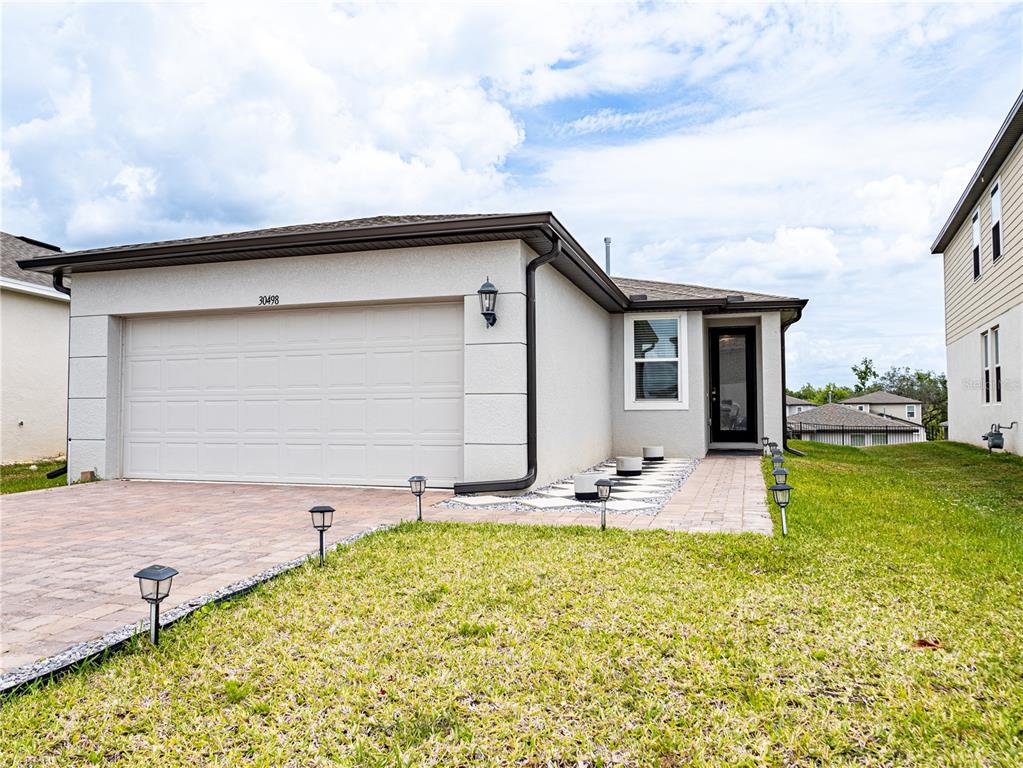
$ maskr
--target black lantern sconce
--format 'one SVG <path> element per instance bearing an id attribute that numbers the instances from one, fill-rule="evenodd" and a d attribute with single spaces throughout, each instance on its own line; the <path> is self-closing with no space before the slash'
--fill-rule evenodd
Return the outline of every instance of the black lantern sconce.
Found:
<path id="1" fill-rule="evenodd" d="M 325 550 L 324 541 L 325 531 L 329 529 L 332 525 L 333 514 L 335 510 L 329 506 L 315 506 L 309 510 L 314 528 L 319 534 L 319 562 L 322 567 L 324 562 Z"/>
<path id="2" fill-rule="evenodd" d="M 480 303 L 481 314 L 484 318 L 488 327 L 492 327 L 496 322 L 496 303 L 498 292 L 497 288 L 490 282 L 488 277 L 486 281 L 478 290 Z"/>
<path id="3" fill-rule="evenodd" d="M 416 498 L 417 510 L 417 522 L 422 522 L 422 513 L 421 498 L 426 488 L 427 478 L 424 476 L 416 475 L 409 478 L 409 482 L 410 490 Z"/>
<path id="4" fill-rule="evenodd" d="M 134 577 L 139 580 L 141 596 L 150 606 L 150 640 L 153 645 L 157 645 L 159 640 L 159 605 L 169 594 L 174 576 L 178 574 L 177 570 L 172 567 L 154 564 L 135 573 Z"/>
<path id="5" fill-rule="evenodd" d="M 606 477 L 596 481 L 595 485 L 597 490 L 598 498 L 601 503 L 601 507 L 600 530 L 606 530 L 606 508 L 607 502 L 610 497 L 614 482 Z"/>

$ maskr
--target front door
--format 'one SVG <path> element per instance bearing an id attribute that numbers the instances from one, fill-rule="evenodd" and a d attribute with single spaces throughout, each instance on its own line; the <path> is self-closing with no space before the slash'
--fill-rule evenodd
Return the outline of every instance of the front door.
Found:
<path id="1" fill-rule="evenodd" d="M 711 438 L 713 442 L 736 443 L 759 443 L 757 430 L 756 328 L 751 326 L 732 328 L 710 328 Z"/>

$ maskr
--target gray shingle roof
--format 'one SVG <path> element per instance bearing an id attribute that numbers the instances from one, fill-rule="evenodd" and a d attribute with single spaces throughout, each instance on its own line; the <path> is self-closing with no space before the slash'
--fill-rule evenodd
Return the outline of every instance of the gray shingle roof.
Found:
<path id="1" fill-rule="evenodd" d="M 46 255 L 54 255 L 56 251 L 45 248 L 29 243 L 18 237 L 7 233 L 0 232 L 0 273 L 3 277 L 39 286 L 52 287 L 51 277 L 47 274 L 23 270 L 18 265 L 16 261 Z"/>
<path id="2" fill-rule="evenodd" d="M 74 255 L 107 253 L 144 247 L 193 244 L 247 239 L 257 237 L 279 235 L 324 232 L 339 230 L 363 229 L 382 226 L 471 219 L 517 215 L 515 214 L 440 214 L 436 215 L 386 215 L 334 221 L 291 225 L 208 235 L 196 237 L 120 245 L 75 251 Z"/>
<path id="3" fill-rule="evenodd" d="M 656 281 L 619 277 L 612 277 L 614 281 L 626 295 L 646 295 L 649 300 L 702 299 L 721 299 L 731 296 L 742 296 L 744 301 L 796 300 L 791 297 L 738 290 L 715 288 L 699 285 Z"/>
<path id="4" fill-rule="evenodd" d="M 808 405 L 812 406 L 816 404 L 809 401 L 796 397 L 790 395 L 786 395 L 786 405 Z"/>
<path id="5" fill-rule="evenodd" d="M 842 403 L 853 404 L 875 404 L 879 405 L 890 404 L 921 404 L 921 401 L 908 398 L 900 395 L 885 391 L 877 391 L 862 395 L 851 397 L 841 401 Z"/>
<path id="6" fill-rule="evenodd" d="M 819 406 L 787 417 L 788 426 L 804 425 L 843 426 L 852 428 L 861 427 L 867 428 L 871 427 L 880 428 L 887 427 L 894 430 L 905 430 L 920 429 L 921 427 L 907 422 L 870 414 L 844 405 L 831 403 Z"/>

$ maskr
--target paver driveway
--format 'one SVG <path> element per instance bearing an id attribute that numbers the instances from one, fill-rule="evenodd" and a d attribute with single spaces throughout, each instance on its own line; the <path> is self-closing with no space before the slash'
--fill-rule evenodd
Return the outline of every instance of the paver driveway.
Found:
<path id="1" fill-rule="evenodd" d="M 149 614 L 131 574 L 140 568 L 158 562 L 179 569 L 164 611 L 315 551 L 318 542 L 307 511 L 315 504 L 329 504 L 337 510 L 327 543 L 414 516 L 414 502 L 408 490 L 317 486 L 289 486 L 131 481 L 105 481 L 3 496 L 0 505 L 0 674 L 139 621 Z M 772 533 L 759 457 L 711 457 L 705 459 L 657 514 L 615 514 L 608 517 L 608 526 L 635 530 L 660 528 L 675 531 Z M 432 491 L 424 496 L 424 517 L 435 521 L 581 525 L 597 526 L 598 514 L 552 510 L 520 511 L 429 508 L 450 494 Z"/>
<path id="2" fill-rule="evenodd" d="M 170 564 L 179 570 L 164 611 L 317 549 L 318 541 L 308 513 L 309 506 L 328 503 L 338 511 L 327 535 L 328 543 L 383 524 L 414 517 L 413 496 L 405 489 L 387 489 L 118 481 L 101 482 L 3 496 L 0 568 L 0 674 L 148 616 L 132 573 L 152 563 Z M 448 497 L 448 493 L 432 492 L 424 495 L 424 506 Z"/>

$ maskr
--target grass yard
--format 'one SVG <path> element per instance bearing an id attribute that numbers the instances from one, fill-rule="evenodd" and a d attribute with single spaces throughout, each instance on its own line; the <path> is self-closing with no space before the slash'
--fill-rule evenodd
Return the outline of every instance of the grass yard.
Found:
<path id="1" fill-rule="evenodd" d="M 33 463 L 19 464 L 8 464 L 0 466 L 0 494 L 6 494 L 64 485 L 67 481 L 66 474 L 50 480 L 46 476 L 47 472 L 51 471 L 65 464 L 65 459 L 44 459 Z M 34 464 L 38 469 L 30 469 Z"/>
<path id="2" fill-rule="evenodd" d="M 233 602 L 210 608 L 166 631 L 159 650 L 140 642 L 96 665 L 10 698 L 0 713 L 0 760 L 4 765 L 315 766 L 319 765 L 954 766 L 1019 766 L 1023 760 L 1023 460 L 951 444 L 896 446 L 861 450 L 804 443 L 809 457 L 788 461 L 795 492 L 788 538 L 498 526 L 406 525 L 334 554 L 322 570 L 309 564 Z"/>

